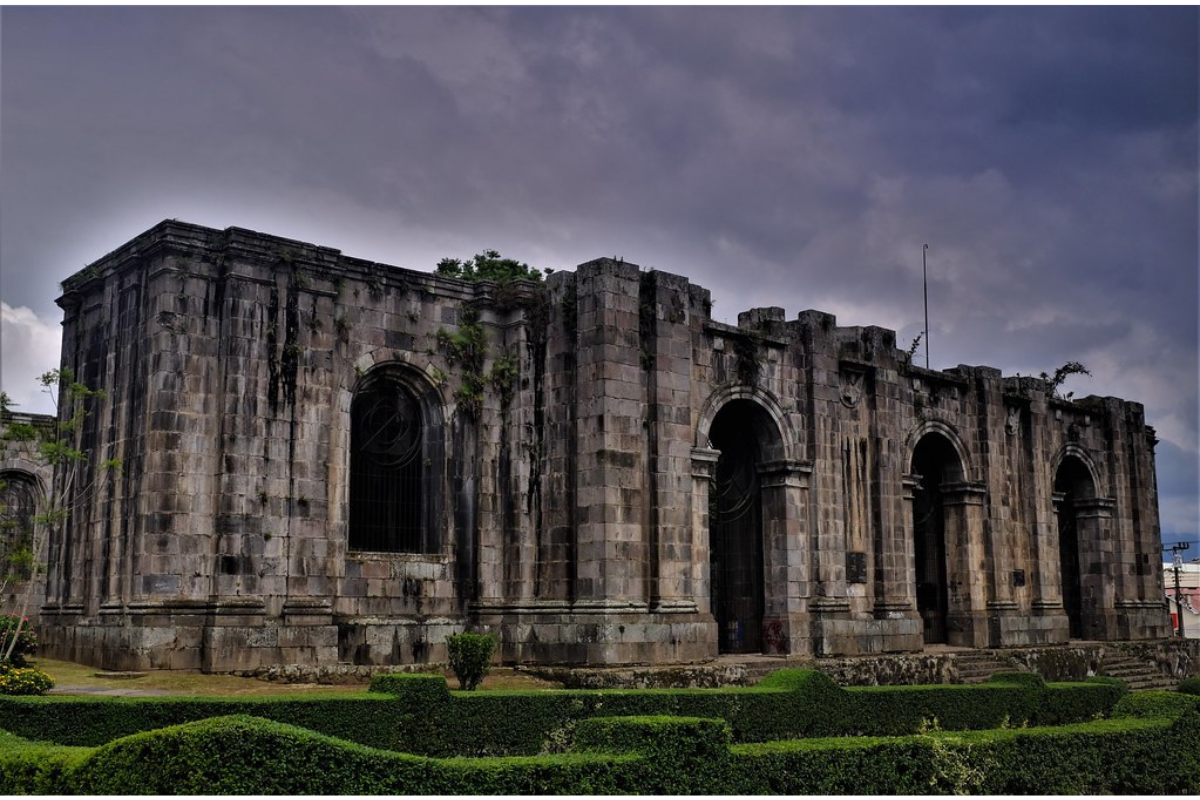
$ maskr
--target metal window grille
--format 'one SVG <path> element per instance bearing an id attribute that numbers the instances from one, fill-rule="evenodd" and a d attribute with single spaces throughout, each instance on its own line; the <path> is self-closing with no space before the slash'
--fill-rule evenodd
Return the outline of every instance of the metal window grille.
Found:
<path id="1" fill-rule="evenodd" d="M 427 497 L 427 468 L 423 454 L 424 427 L 420 405 L 405 388 L 395 383 L 385 382 L 366 389 L 355 398 L 351 407 L 351 469 L 350 473 L 349 544 L 351 550 L 391 552 L 421 552 L 426 549 L 424 510 Z"/>

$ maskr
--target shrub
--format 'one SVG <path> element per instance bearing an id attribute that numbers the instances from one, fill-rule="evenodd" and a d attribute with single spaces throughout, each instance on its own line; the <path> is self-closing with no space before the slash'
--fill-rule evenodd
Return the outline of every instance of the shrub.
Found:
<path id="1" fill-rule="evenodd" d="M 54 686 L 53 680 L 43 671 L 34 667 L 16 667 L 0 661 L 0 695 L 41 695 Z"/>
<path id="2" fill-rule="evenodd" d="M 729 729 L 722 720 L 651 717 L 593 719 L 579 722 L 574 752 L 540 757 L 435 759 L 384 751 L 320 735 L 296 726 L 244 716 L 214 718 L 125 737 L 98 748 L 67 748 L 35 744 L 0 732 L 0 784 L 8 794 L 430 794 L 437 795 L 668 794 L 924 794 L 969 792 L 983 794 L 1193 794 L 1200 790 L 1200 713 L 1191 709 L 1173 721 L 1162 717 L 1111 719 L 1059 727 L 935 733 L 887 738 L 825 738 L 729 746 Z M 1189 704 L 1196 699 L 1173 692 L 1158 693 Z"/>
<path id="3" fill-rule="evenodd" d="M 1 615 L 0 620 L 0 662 L 3 661 L 14 635 L 17 637 L 16 645 L 9 660 L 11 666 L 20 667 L 26 667 L 25 655 L 33 654 L 37 648 L 37 639 L 36 632 L 27 618 L 23 618 L 12 615 Z M 21 626 L 20 634 L 15 633 L 19 622 Z"/>
<path id="4" fill-rule="evenodd" d="M 1039 689 L 1045 687 L 1045 682 L 1039 674 L 1033 672 L 1019 671 L 1002 671 L 992 674 L 988 679 L 987 683 L 998 683 L 1019 685 Z"/>
<path id="5" fill-rule="evenodd" d="M 1178 719 L 1192 709 L 1200 709 L 1200 698 L 1165 690 L 1129 693 L 1118 702 L 1113 712 L 1113 718 L 1157 718 Z"/>
<path id="6" fill-rule="evenodd" d="M 1118 696 L 1116 687 L 1094 683 L 1056 684 L 1041 689 L 1005 684 L 841 688 L 823 673 L 809 670 L 780 670 L 756 686 L 703 689 L 451 692 L 441 675 L 393 673 L 375 676 L 370 692 L 337 697 L 123 698 L 95 697 L 0 697 L 0 726 L 30 740 L 70 745 L 99 745 L 130 734 L 211 717 L 242 714 L 271 719 L 362 744 L 424 756 L 514 756 L 564 752 L 584 718 L 622 716 L 672 716 L 722 719 L 729 724 L 734 742 L 743 743 L 830 736 L 911 734 L 936 718 L 942 731 L 1087 721 L 1110 714 Z M 1189 701 L 1189 696 L 1169 691 L 1170 696 Z"/>
<path id="7" fill-rule="evenodd" d="M 495 637 L 489 634 L 477 634 L 468 632 L 448 636 L 446 640 L 450 665 L 460 683 L 460 688 L 469 691 L 475 690 L 489 671 L 491 659 L 495 651 L 497 643 Z"/>
<path id="8" fill-rule="evenodd" d="M 1177 688 L 1177 692 L 1190 695 L 1200 695 L 1200 677 L 1190 677 L 1181 681 Z"/>

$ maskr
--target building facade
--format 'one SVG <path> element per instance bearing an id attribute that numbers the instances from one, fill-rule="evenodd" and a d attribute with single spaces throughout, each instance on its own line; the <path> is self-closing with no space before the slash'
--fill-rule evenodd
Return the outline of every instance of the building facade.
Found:
<path id="1" fill-rule="evenodd" d="M 828 655 L 912 651 L 937 643 L 980 647 L 1166 636 L 1152 431 L 1139 404 L 1112 398 L 1056 399 L 1045 382 L 976 366 L 933 372 L 916 366 L 882 327 L 842 327 L 826 312 L 752 309 L 733 326 L 712 320 L 709 292 L 679 276 L 602 258 L 535 283 L 471 283 L 350 258 L 338 251 L 234 228 L 222 231 L 167 220 L 64 282 L 64 364 L 108 395 L 89 418 L 84 441 L 94 460 L 121 458 L 122 472 L 103 476 L 51 545 L 42 623 L 49 653 L 111 668 L 245 669 L 273 663 L 393 664 L 445 660 L 445 636 L 466 629 L 496 632 L 502 660 L 592 664 L 681 662 L 746 652 Z"/>

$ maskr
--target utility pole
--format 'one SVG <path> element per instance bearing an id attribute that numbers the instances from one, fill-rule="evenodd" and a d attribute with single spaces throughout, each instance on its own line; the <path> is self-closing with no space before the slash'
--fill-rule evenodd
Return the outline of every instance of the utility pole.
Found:
<path id="1" fill-rule="evenodd" d="M 1190 549 L 1190 542 L 1180 542 L 1169 546 L 1163 545 L 1164 550 L 1170 549 L 1172 553 L 1176 610 L 1176 615 L 1178 624 L 1177 633 L 1178 637 L 1183 638 L 1185 634 L 1182 604 L 1182 595 L 1180 581 L 1180 572 L 1182 568 L 1182 552 Z"/>

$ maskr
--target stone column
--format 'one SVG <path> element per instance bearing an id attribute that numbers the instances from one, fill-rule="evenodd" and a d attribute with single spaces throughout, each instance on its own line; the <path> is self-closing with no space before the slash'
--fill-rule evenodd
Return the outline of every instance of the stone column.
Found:
<path id="1" fill-rule="evenodd" d="M 693 486 L 691 508 L 692 555 L 691 564 L 693 599 L 699 611 L 711 617 L 711 585 L 709 495 L 711 483 L 715 478 L 717 464 L 720 454 L 718 450 L 706 448 L 693 448 L 691 452 Z M 716 643 L 715 638 L 713 644 L 715 653 Z"/>
<path id="2" fill-rule="evenodd" d="M 764 643 L 770 652 L 781 654 L 806 654 L 810 652 L 812 638 L 808 613 L 809 581 L 807 508 L 812 465 L 789 460 L 764 463 L 759 467 L 763 508 L 764 603 L 763 634 Z"/>
<path id="3" fill-rule="evenodd" d="M 1116 592 L 1112 572 L 1115 561 L 1112 530 L 1114 501 L 1104 498 L 1075 500 L 1075 513 L 1078 530 L 1083 632 L 1085 638 L 1104 640 L 1119 638 L 1118 634 L 1115 604 Z"/>
<path id="4" fill-rule="evenodd" d="M 947 576 L 948 584 L 947 640 L 949 644 L 973 647 L 984 647 L 988 645 L 986 606 L 988 576 L 985 566 L 983 542 L 985 488 L 971 483 L 951 483 L 943 487 L 943 504 L 945 523 L 945 543 L 948 563 Z"/>

